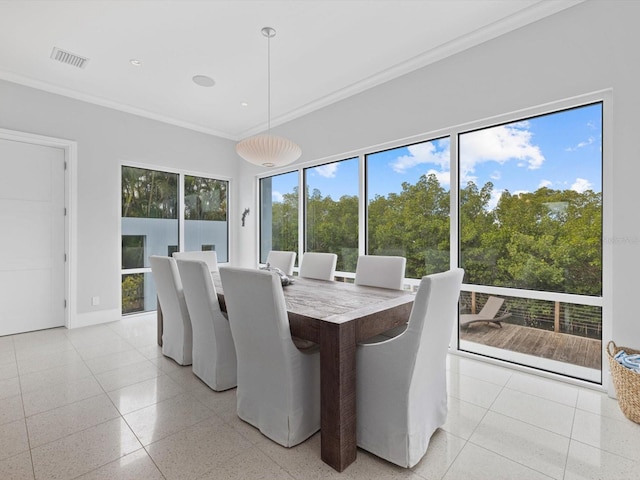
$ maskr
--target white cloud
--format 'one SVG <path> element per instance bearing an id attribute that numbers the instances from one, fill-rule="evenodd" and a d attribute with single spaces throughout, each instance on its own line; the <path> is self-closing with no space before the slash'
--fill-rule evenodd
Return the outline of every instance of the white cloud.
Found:
<path id="1" fill-rule="evenodd" d="M 314 168 L 314 171 L 321 176 L 327 178 L 335 178 L 339 165 L 337 162 L 336 163 L 332 163 L 324 165 L 319 166 Z"/>
<path id="2" fill-rule="evenodd" d="M 407 147 L 408 154 L 396 158 L 390 165 L 396 173 L 404 173 L 409 169 L 421 164 L 435 164 L 439 166 L 443 169 L 448 169 L 449 165 L 449 139 L 436 142 L 425 142 Z"/>
<path id="3" fill-rule="evenodd" d="M 576 178 L 575 182 L 571 185 L 571 190 L 573 190 L 579 193 L 582 193 L 592 188 L 592 183 L 585 179 L 580 178 Z"/>
<path id="4" fill-rule="evenodd" d="M 478 186 L 478 177 L 474 175 L 470 175 L 468 172 L 464 175 L 461 174 L 460 184 L 462 185 L 466 185 L 470 182 L 472 182 Z"/>
<path id="5" fill-rule="evenodd" d="M 493 180 L 499 180 L 501 177 L 501 172 L 497 170 L 495 170 L 495 171 L 491 173 L 490 178 Z"/>
<path id="6" fill-rule="evenodd" d="M 590 137 L 585 141 L 579 142 L 576 146 L 572 147 L 569 147 L 565 148 L 565 151 L 572 152 L 570 151 L 575 151 L 579 149 L 583 148 L 592 144 L 596 141 L 594 137 Z"/>
<path id="7" fill-rule="evenodd" d="M 515 160 L 517 165 L 533 170 L 540 168 L 545 160 L 540 148 L 532 143 L 532 134 L 528 129 L 528 122 L 519 122 L 514 124 L 499 126 L 467 133 L 460 137 L 461 178 L 466 181 L 475 171 L 476 165 L 490 161 L 494 161 L 500 164 Z"/>
<path id="8" fill-rule="evenodd" d="M 542 180 L 541 180 L 538 186 L 538 188 L 542 188 L 547 187 L 547 188 L 552 186 L 552 182 L 548 180 L 544 179 Z"/>
<path id="9" fill-rule="evenodd" d="M 434 174 L 436 177 L 438 181 L 441 186 L 446 186 L 450 185 L 450 171 L 437 171 L 433 169 L 431 169 L 426 172 L 426 175 Z"/>
<path id="10" fill-rule="evenodd" d="M 282 202 L 283 200 L 283 196 L 280 192 L 276 191 L 272 191 L 272 201 L 275 202 Z"/>

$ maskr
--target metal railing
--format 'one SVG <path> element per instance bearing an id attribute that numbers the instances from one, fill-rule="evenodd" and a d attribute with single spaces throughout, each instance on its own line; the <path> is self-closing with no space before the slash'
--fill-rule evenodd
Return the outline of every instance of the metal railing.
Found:
<path id="1" fill-rule="evenodd" d="M 602 309 L 598 306 L 578 304 L 536 299 L 515 297 L 508 297 L 502 296 L 506 299 L 502 308 L 504 312 L 511 313 L 511 317 L 505 322 L 561 333 L 565 333 L 588 338 L 602 339 Z M 477 313 L 490 295 L 485 293 L 471 292 L 461 292 L 460 304 L 462 313 Z"/>

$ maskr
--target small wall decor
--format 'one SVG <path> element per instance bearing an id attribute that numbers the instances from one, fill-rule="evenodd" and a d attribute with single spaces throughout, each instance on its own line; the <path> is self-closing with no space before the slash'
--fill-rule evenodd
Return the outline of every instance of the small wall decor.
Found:
<path id="1" fill-rule="evenodd" d="M 242 219 L 242 227 L 246 226 L 245 225 L 245 220 L 246 216 L 250 213 L 250 209 L 249 208 L 245 208 L 242 214 L 241 221 Z"/>

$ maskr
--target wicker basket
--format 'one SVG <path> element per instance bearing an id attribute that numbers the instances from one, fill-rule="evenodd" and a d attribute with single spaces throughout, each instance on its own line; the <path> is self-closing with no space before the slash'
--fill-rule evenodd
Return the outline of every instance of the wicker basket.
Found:
<path id="1" fill-rule="evenodd" d="M 637 423 L 640 423 L 640 374 L 618 363 L 614 358 L 617 353 L 622 350 L 629 354 L 640 354 L 640 351 L 624 347 L 617 347 L 613 341 L 609 341 L 607 345 L 607 350 L 610 369 L 611 374 L 616 391 L 618 401 L 620 408 L 627 418 Z"/>

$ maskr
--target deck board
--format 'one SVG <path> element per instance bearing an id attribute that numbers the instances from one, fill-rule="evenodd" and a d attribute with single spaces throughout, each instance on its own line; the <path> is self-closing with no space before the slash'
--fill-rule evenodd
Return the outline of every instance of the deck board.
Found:
<path id="1" fill-rule="evenodd" d="M 581 337 L 569 334 L 559 333 L 523 326 L 503 323 L 502 329 L 493 324 L 479 323 L 460 330 L 460 339 L 498 348 L 504 349 L 599 370 L 601 366 L 601 355 L 602 349 L 600 340 Z"/>

